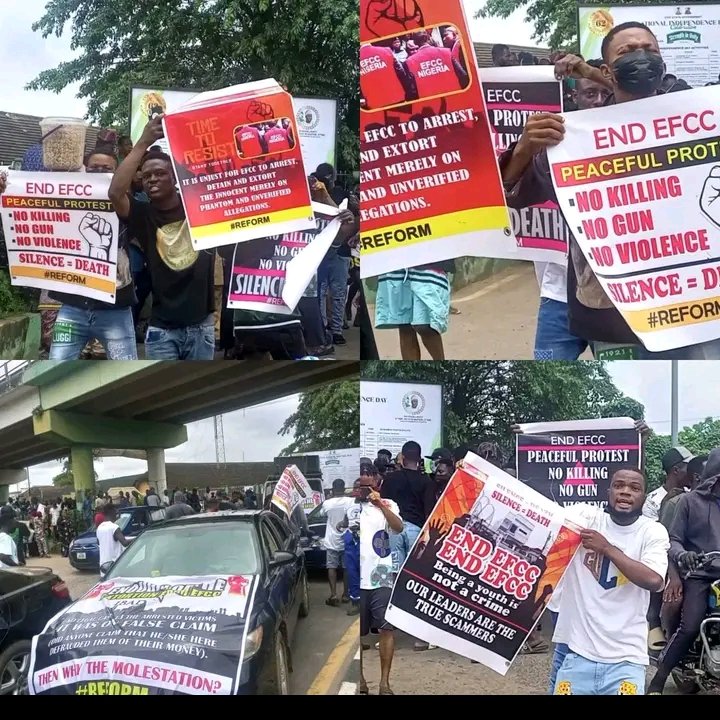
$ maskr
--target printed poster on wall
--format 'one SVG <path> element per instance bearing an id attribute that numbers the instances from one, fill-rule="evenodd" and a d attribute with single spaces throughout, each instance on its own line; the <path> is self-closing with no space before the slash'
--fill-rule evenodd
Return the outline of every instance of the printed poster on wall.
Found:
<path id="1" fill-rule="evenodd" d="M 398 575 L 386 615 L 387 622 L 412 636 L 479 662 L 502 675 L 506 674 L 544 610 L 580 543 L 579 527 L 564 523 L 563 508 L 470 452 L 449 482 Z"/>
<path id="2" fill-rule="evenodd" d="M 606 418 L 591 420 L 533 423 L 520 426 L 520 433 L 516 437 L 516 463 L 518 478 L 537 492 L 563 506 L 585 503 L 606 508 L 612 475 L 622 468 L 641 468 L 641 440 L 632 418 Z"/>
<path id="3" fill-rule="evenodd" d="M 643 23 L 656 35 L 659 47 L 668 72 L 685 81 L 691 86 L 700 87 L 709 82 L 717 82 L 720 71 L 720 4 L 696 4 L 684 5 L 651 3 L 653 4 L 601 5 L 582 4 L 578 8 L 580 51 L 585 59 L 601 59 L 601 47 L 603 39 L 612 28 L 620 24 L 631 21 Z"/>
<path id="4" fill-rule="evenodd" d="M 462 256 L 493 256 L 496 249 L 507 247 L 510 231 L 502 184 L 496 162 L 474 52 L 461 0 L 414 0 L 414 15 L 405 17 L 382 10 L 382 3 L 360 0 L 361 176 L 361 274 L 363 278 Z"/>
<path id="5" fill-rule="evenodd" d="M 251 575 L 225 576 L 208 575 L 201 577 L 117 578 L 98 584 L 65 611 L 53 618 L 40 635 L 33 637 L 29 683 L 30 695 L 231 695 L 238 687 L 249 618 L 258 578 Z"/>
<path id="6" fill-rule="evenodd" d="M 0 211 L 8 256 L 10 278 L 13 285 L 66 293 L 115 304 L 118 252 L 119 222 L 108 196 L 111 175 L 90 173 L 37 173 L 10 171 L 7 178 L 7 189 L 0 197 Z"/>
<path id="7" fill-rule="evenodd" d="M 515 143 L 519 141 L 528 118 L 537 113 L 562 113 L 562 84 L 555 78 L 554 69 L 550 66 L 488 67 L 482 70 L 482 85 L 496 153 L 498 158 Z M 514 259 L 566 264 L 569 235 L 569 231 L 557 203 L 548 202 L 519 209 L 508 208 L 513 238 L 508 239 L 508 246 L 499 257 Z"/>
<path id="8" fill-rule="evenodd" d="M 299 277 L 291 277 L 291 281 L 303 292 L 317 294 L 317 268 L 326 252 L 322 252 L 316 263 L 304 263 L 299 267 L 290 265 L 290 261 L 299 256 L 313 242 L 324 242 L 321 236 L 329 227 L 332 233 L 328 246 L 338 234 L 330 223 L 339 212 L 337 208 L 313 202 L 316 222 L 315 228 L 255 240 L 238 244 L 234 250 L 231 283 L 228 295 L 227 308 L 251 310 L 270 313 L 293 314 L 299 299 L 289 305 L 284 298 L 287 280 L 296 267 Z"/>
<path id="9" fill-rule="evenodd" d="M 302 472 L 294 464 L 285 468 L 274 488 L 271 503 L 283 511 L 289 519 L 300 504 L 306 514 L 309 514 L 313 509 L 322 503 L 324 499 L 321 493 L 313 491 Z"/>
<path id="10" fill-rule="evenodd" d="M 273 79 L 200 94 L 176 111 L 167 112 L 163 122 L 194 247 L 204 249 L 315 227 L 307 176 L 299 144 L 292 99 Z"/>
<path id="11" fill-rule="evenodd" d="M 443 407 L 442 386 L 417 383 L 408 383 L 360 381 L 360 436 L 361 452 L 363 457 L 375 458 L 379 450 L 386 449 L 395 457 L 407 441 L 414 440 L 420 444 L 423 455 L 430 455 L 434 449 L 442 446 L 443 430 Z"/>
<path id="12" fill-rule="evenodd" d="M 294 97 L 295 114 L 304 162 L 309 171 L 314 171 L 320 163 L 329 163 L 335 166 L 337 130 L 337 100 L 329 98 L 316 98 Z M 139 140 L 148 121 L 157 115 L 177 110 L 197 96 L 199 92 L 188 90 L 172 90 L 138 86 L 131 89 L 131 138 L 134 144 Z M 167 139 L 163 138 L 156 143 L 169 155 Z"/>
<path id="13" fill-rule="evenodd" d="M 720 202 L 720 149 L 718 142 L 720 111 L 720 85 L 633 101 L 631 118 L 624 104 L 566 114 L 566 138 L 547 153 L 560 207 L 589 265 L 606 294 L 647 349 L 654 352 L 679 348 L 720 338 Z"/>
<path id="14" fill-rule="evenodd" d="M 330 490 L 335 479 L 342 479 L 345 483 L 347 489 L 351 489 L 359 474 L 360 459 L 361 455 L 359 448 L 322 451 L 312 451 L 301 454 L 306 455 L 318 455 L 322 474 L 322 481 L 324 489 Z"/>

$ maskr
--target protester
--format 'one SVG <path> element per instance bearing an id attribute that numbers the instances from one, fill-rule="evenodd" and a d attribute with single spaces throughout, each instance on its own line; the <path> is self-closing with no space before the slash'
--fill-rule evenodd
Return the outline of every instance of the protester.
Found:
<path id="1" fill-rule="evenodd" d="M 170 520 L 189 515 L 195 514 L 195 510 L 188 504 L 185 494 L 181 491 L 175 491 L 173 498 L 173 504 L 166 510 L 165 517 L 166 520 Z"/>
<path id="2" fill-rule="evenodd" d="M 96 510 L 94 517 L 93 524 L 95 528 L 96 528 L 106 520 L 104 513 L 103 507 L 101 504 L 100 509 Z"/>
<path id="3" fill-rule="evenodd" d="M 120 219 L 127 223 L 129 233 L 137 240 L 146 256 L 153 290 L 153 308 L 145 340 L 145 357 L 155 360 L 213 360 L 215 351 L 215 304 L 214 285 L 215 251 L 197 251 L 193 248 L 182 202 L 178 193 L 171 159 L 166 154 L 149 148 L 163 135 L 161 114 L 148 123 L 139 141 L 114 174 L 108 195 Z M 142 174 L 143 186 L 149 198 L 148 203 L 138 201 L 131 194 L 132 183 L 139 168 Z"/>
<path id="4" fill-rule="evenodd" d="M 0 567 L 15 567 L 19 565 L 17 546 L 11 535 L 12 531 L 12 519 L 10 515 L 6 513 L 0 513 Z"/>
<path id="5" fill-rule="evenodd" d="M 360 495 L 360 489 L 361 481 L 358 477 L 353 486 L 353 501 L 347 510 L 344 519 L 337 526 L 338 531 L 343 533 L 345 569 L 347 576 L 348 595 L 352 606 L 347 611 L 348 616 L 358 615 L 360 611 L 360 523 L 361 504 Z"/>
<path id="6" fill-rule="evenodd" d="M 697 638 L 701 624 L 706 613 L 710 583 L 718 578 L 702 568 L 700 556 L 704 553 L 720 550 L 720 449 L 715 449 L 710 452 L 700 486 L 693 491 L 682 495 L 678 501 L 670 533 L 670 561 L 679 568 L 683 580 L 681 617 L 679 627 L 670 639 L 661 656 L 657 671 L 648 688 L 648 694 L 662 694 L 667 679 L 672 671 L 684 658 Z"/>
<path id="7" fill-rule="evenodd" d="M 508 46 L 504 44 L 494 44 L 491 50 L 491 55 L 493 66 L 498 67 L 508 67 L 516 64 L 515 60 L 515 56 L 510 50 Z"/>
<path id="8" fill-rule="evenodd" d="M 428 491 L 430 495 L 427 502 L 434 506 L 441 496 L 450 480 L 455 469 L 455 462 L 451 451 L 444 448 L 437 448 L 428 458 L 432 464 L 432 470 L 431 477 L 433 482 L 428 485 Z"/>
<path id="9" fill-rule="evenodd" d="M 26 563 L 25 548 L 25 544 L 29 539 L 31 534 L 26 524 L 17 519 L 15 510 L 10 505 L 5 505 L 0 508 L 0 517 L 7 517 L 8 527 L 8 532 L 15 543 L 17 554 L 17 564 L 23 567 Z"/>
<path id="10" fill-rule="evenodd" d="M 684 491 L 689 485 L 687 470 L 688 463 L 693 459 L 693 455 L 684 446 L 677 446 L 666 452 L 660 460 L 667 479 L 660 487 L 648 494 L 647 498 L 643 507 L 643 515 L 654 520 L 658 520 L 661 504 L 668 494 L 680 490 Z"/>
<path id="11" fill-rule="evenodd" d="M 32 526 L 34 533 L 34 539 L 38 549 L 39 557 L 44 558 L 49 558 L 50 554 L 48 553 L 47 536 L 44 514 L 44 505 L 38 505 L 35 511 L 31 512 Z"/>
<path id="12" fill-rule="evenodd" d="M 645 476 L 638 469 L 618 470 L 612 477 L 606 510 L 587 504 L 571 505 L 566 511 L 566 518 L 582 527 L 582 546 L 572 560 L 562 581 L 558 616 L 553 641 L 569 648 L 557 675 L 554 691 L 555 695 L 591 695 L 644 694 L 646 668 L 648 664 L 646 616 L 651 592 L 663 589 L 667 570 L 669 539 L 663 526 L 641 515 L 646 492 Z"/>
<path id="13" fill-rule="evenodd" d="M 341 479 L 335 479 L 332 484 L 332 497 L 324 501 L 323 508 L 327 516 L 326 531 L 324 542 L 326 550 L 326 565 L 330 590 L 330 595 L 326 602 L 328 606 L 336 607 L 340 605 L 340 601 L 337 596 L 337 574 L 338 568 L 342 567 L 344 571 L 343 575 L 344 591 L 341 599 L 343 603 L 349 603 L 348 575 L 344 555 L 344 539 L 342 534 L 338 529 L 350 507 L 354 504 L 353 499 L 345 496 L 345 482 Z"/>
<path id="14" fill-rule="evenodd" d="M 161 502 L 160 498 L 154 488 L 148 487 L 146 490 L 146 495 L 144 500 L 144 504 L 151 507 L 161 507 Z"/>
<path id="15" fill-rule="evenodd" d="M 97 527 L 96 532 L 99 548 L 99 565 L 101 569 L 106 563 L 115 561 L 122 553 L 124 548 L 129 546 L 131 541 L 126 538 L 116 522 L 118 513 L 116 507 L 111 503 L 104 506 L 103 513 L 105 520 Z"/>
<path id="16" fill-rule="evenodd" d="M 360 636 L 364 637 L 372 633 L 379 633 L 380 676 L 379 695 L 394 695 L 390 687 L 390 674 L 394 652 L 394 629 L 385 620 L 385 615 L 390 599 L 394 581 L 398 568 L 390 548 L 392 537 L 403 532 L 403 522 L 397 504 L 391 500 L 382 498 L 378 490 L 377 476 L 373 474 L 361 475 L 359 486 L 360 511 L 359 515 L 360 541 Z M 369 689 L 363 672 L 364 651 L 361 643 L 361 653 L 359 695 L 369 695 Z"/>

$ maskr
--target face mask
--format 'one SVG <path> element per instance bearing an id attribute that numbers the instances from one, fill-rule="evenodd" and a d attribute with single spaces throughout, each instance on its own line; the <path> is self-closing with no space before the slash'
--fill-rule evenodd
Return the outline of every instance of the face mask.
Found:
<path id="1" fill-rule="evenodd" d="M 646 97 L 652 95 L 661 85 L 664 73 L 664 64 L 660 55 L 640 49 L 621 56 L 613 63 L 612 68 L 616 83 L 620 89 L 636 97 Z"/>

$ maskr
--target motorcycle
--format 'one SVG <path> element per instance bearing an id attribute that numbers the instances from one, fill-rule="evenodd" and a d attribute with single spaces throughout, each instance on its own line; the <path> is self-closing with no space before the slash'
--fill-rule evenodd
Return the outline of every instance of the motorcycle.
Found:
<path id="1" fill-rule="evenodd" d="M 720 689 L 720 552 L 709 552 L 700 557 L 702 569 L 715 578 L 710 585 L 706 615 L 701 624 L 699 635 L 687 655 L 672 672 L 673 681 L 682 694 L 695 694 L 701 690 L 708 691 Z"/>

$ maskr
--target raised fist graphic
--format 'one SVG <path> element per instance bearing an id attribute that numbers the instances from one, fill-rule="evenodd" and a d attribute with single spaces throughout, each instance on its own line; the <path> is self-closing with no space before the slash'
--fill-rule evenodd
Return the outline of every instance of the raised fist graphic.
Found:
<path id="1" fill-rule="evenodd" d="M 88 212 L 82 219 L 79 226 L 79 231 L 82 236 L 88 243 L 90 247 L 89 256 L 94 259 L 108 261 L 109 257 L 109 249 L 112 243 L 113 236 L 111 224 L 101 217 L 92 213 Z"/>
<path id="2" fill-rule="evenodd" d="M 366 6 L 365 23 L 368 30 L 377 37 L 383 37 L 395 35 L 401 35 L 424 26 L 424 19 L 422 11 L 417 0 L 367 0 Z"/>

